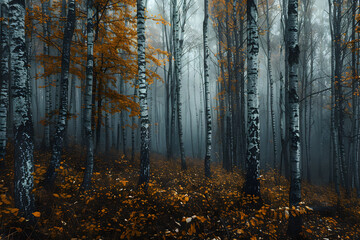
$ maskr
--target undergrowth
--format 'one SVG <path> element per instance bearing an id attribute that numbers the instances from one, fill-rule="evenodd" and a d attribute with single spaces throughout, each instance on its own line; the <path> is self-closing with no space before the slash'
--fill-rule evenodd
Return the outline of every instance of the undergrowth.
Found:
<path id="1" fill-rule="evenodd" d="M 286 232 L 289 215 L 301 214 L 303 218 L 303 226 L 302 239 L 360 239 L 360 206 L 357 198 L 338 199 L 331 187 L 321 187 L 304 183 L 302 192 L 303 200 L 299 209 L 288 209 L 289 182 L 275 171 L 268 171 L 261 176 L 261 191 L 262 201 L 244 196 L 242 190 L 244 179 L 239 169 L 229 173 L 222 169 L 220 165 L 212 164 L 212 179 L 204 178 L 203 162 L 198 160 L 188 160 L 188 171 L 182 172 L 178 161 L 167 162 L 161 155 L 151 154 L 151 181 L 146 192 L 137 186 L 139 162 L 131 162 L 115 152 L 105 155 L 96 155 L 92 189 L 86 192 L 80 191 L 84 168 L 84 151 L 79 147 L 74 147 L 63 155 L 62 166 L 59 170 L 55 189 L 51 192 L 44 190 L 40 184 L 50 157 L 50 153 L 35 151 L 35 193 L 37 210 L 33 214 L 37 220 L 35 225 L 28 224 L 27 220 L 19 215 L 13 200 L 13 162 L 11 154 L 6 158 L 6 169 L 0 173 L 0 238 L 5 239 L 172 239 L 286 239 Z"/>

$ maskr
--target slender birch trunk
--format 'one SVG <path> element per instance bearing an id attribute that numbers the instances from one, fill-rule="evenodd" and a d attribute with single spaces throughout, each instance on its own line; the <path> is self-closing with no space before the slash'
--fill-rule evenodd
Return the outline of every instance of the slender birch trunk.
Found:
<path id="1" fill-rule="evenodd" d="M 282 148 L 283 158 L 285 173 L 285 178 L 290 179 L 289 153 L 289 118 L 287 117 L 289 110 L 289 100 L 288 102 L 289 96 L 289 70 L 288 57 L 289 53 L 288 44 L 288 15 L 286 9 L 287 11 L 288 5 L 288 0 L 282 0 L 283 5 L 282 12 L 283 30 L 285 49 L 285 70 L 284 79 L 285 79 L 284 83 L 285 93 L 284 97 L 285 101 L 285 116 L 284 114 L 285 120 L 285 141 L 282 142 Z"/>
<path id="2" fill-rule="evenodd" d="M 271 48 L 270 33 L 271 29 L 269 17 L 269 0 L 266 0 L 266 16 L 267 28 L 268 30 L 266 35 L 267 41 L 267 77 L 270 84 L 270 106 L 271 124 L 273 143 L 273 168 L 276 169 L 277 167 L 277 144 L 276 133 L 275 122 L 274 101 L 274 82 L 272 77 L 271 58 Z"/>
<path id="3" fill-rule="evenodd" d="M 334 44 L 334 76 L 333 82 L 334 86 L 335 106 L 334 105 L 335 110 L 334 121 L 337 138 L 335 142 L 338 154 L 338 158 L 336 161 L 338 165 L 340 181 L 346 189 L 347 194 L 349 194 L 349 191 L 347 183 L 345 180 L 346 170 L 345 158 L 344 139 L 344 103 L 343 88 L 341 80 L 343 60 L 342 47 L 341 29 L 343 16 L 342 15 L 342 1 L 338 0 L 334 0 L 333 5 L 332 19 Z"/>
<path id="4" fill-rule="evenodd" d="M 147 95 L 147 85 L 145 71 L 146 73 L 145 47 L 146 47 L 145 28 L 145 7 L 144 0 L 137 0 L 137 26 L 138 48 L 138 75 L 139 91 L 141 130 L 141 138 L 140 161 L 140 173 L 139 184 L 143 184 L 147 185 L 149 181 L 150 173 L 150 161 L 149 157 L 150 137 L 150 128 L 148 112 Z"/>
<path id="5" fill-rule="evenodd" d="M 331 102 L 331 134 L 332 150 L 330 154 L 332 155 L 333 161 L 332 163 L 334 171 L 334 180 L 335 190 L 338 196 L 340 196 L 340 192 L 339 183 L 340 180 L 339 175 L 339 165 L 338 161 L 339 157 L 338 148 L 339 150 L 338 143 L 338 139 L 337 132 L 338 134 L 337 126 L 335 123 L 335 102 L 334 98 L 335 94 L 335 54 L 334 31 L 334 25 L 332 20 L 333 16 L 333 10 L 331 0 L 328 0 L 329 6 L 329 19 L 331 35 L 331 97 L 332 95 Z"/>
<path id="6" fill-rule="evenodd" d="M 204 165 L 205 165 L 205 176 L 210 178 L 211 174 L 210 168 L 211 156 L 211 144 L 212 140 L 211 137 L 212 133 L 211 118 L 210 99 L 209 80 L 209 71 L 208 60 L 209 56 L 208 41 L 208 17 L 209 19 L 208 10 L 208 0 L 204 0 L 204 7 L 205 15 L 204 13 L 203 32 L 204 55 L 204 69 L 205 91 L 205 100 L 206 122 L 206 149 Z"/>
<path id="7" fill-rule="evenodd" d="M 83 189 L 88 190 L 91 185 L 91 180 L 93 171 L 94 163 L 94 145 L 93 141 L 92 120 L 92 110 L 93 76 L 94 58 L 93 54 L 94 46 L 94 35 L 93 12 L 94 14 L 93 5 L 93 0 L 87 0 L 87 54 L 86 77 L 86 83 L 84 105 L 85 109 L 84 116 L 84 122 L 83 131 L 85 135 L 84 139 L 86 147 L 86 159 L 85 172 L 83 181 L 82 186 Z"/>
<path id="8" fill-rule="evenodd" d="M 63 47 L 62 51 L 61 72 L 60 86 L 61 90 L 60 100 L 59 107 L 60 105 L 58 120 L 55 134 L 52 145 L 52 155 L 49 166 L 46 173 L 45 178 L 45 184 L 48 187 L 53 187 L 57 174 L 57 169 L 59 168 L 61 159 L 61 154 L 63 149 L 64 141 L 64 137 L 66 130 L 67 113 L 68 103 L 68 85 L 70 62 L 70 53 L 72 37 L 74 32 L 76 16 L 75 11 L 75 0 L 69 0 L 68 6 L 68 10 L 67 21 L 64 32 Z"/>
<path id="9" fill-rule="evenodd" d="M 27 61 L 25 39 L 25 0 L 9 1 L 9 29 L 12 29 L 9 32 L 10 54 L 10 72 L 12 83 L 13 111 L 13 122 L 15 138 L 14 147 L 14 160 L 15 164 L 14 181 L 15 207 L 19 209 L 21 214 L 27 218 L 32 218 L 32 213 L 34 210 L 35 204 L 34 197 L 32 192 L 34 184 L 33 174 L 34 170 L 33 155 L 34 144 L 33 143 L 33 127 L 28 94 L 28 88 L 27 65 Z"/>
<path id="10" fill-rule="evenodd" d="M 176 95 L 178 126 L 178 132 L 180 149 L 181 163 L 181 169 L 186 170 L 187 168 L 184 149 L 183 136 L 182 112 L 181 92 L 182 85 L 182 71 L 181 73 L 182 65 L 182 52 L 181 52 L 183 40 L 183 33 L 180 38 L 179 34 L 179 30 L 180 20 L 178 13 L 177 4 L 177 0 L 172 0 L 174 1 L 173 6 L 174 21 L 175 25 L 174 24 L 175 31 L 174 29 L 175 55 L 175 77 L 177 85 L 176 86 Z M 186 6 L 186 1 L 184 1 L 182 6 Z M 183 17 L 185 14 L 183 11 Z"/>
<path id="11" fill-rule="evenodd" d="M 8 112 L 9 78 L 10 78 L 9 65 L 10 52 L 9 45 L 9 33 L 8 12 L 9 4 L 8 0 L 0 0 L 0 17 L 3 19 L 0 24 L 0 82 L 1 86 L 0 93 L 0 165 L 2 168 L 5 164 L 4 158 L 6 154 L 7 134 L 7 122 Z"/>
<path id="12" fill-rule="evenodd" d="M 247 147 L 246 130 L 247 126 L 246 125 L 246 116 L 245 111 L 246 109 L 245 104 L 246 106 L 245 99 L 245 65 L 244 50 L 242 49 L 245 49 L 244 44 L 245 46 L 244 35 L 245 22 L 242 17 L 241 19 L 240 17 L 240 38 L 239 40 L 241 44 L 240 65 L 240 95 L 241 93 L 240 100 L 241 109 L 240 114 L 240 143 L 241 145 L 240 158 L 242 162 L 243 166 L 245 166 L 246 156 Z M 243 13 L 246 10 L 242 10 Z"/>
<path id="13" fill-rule="evenodd" d="M 290 205 L 297 207 L 301 200 L 301 177 L 300 164 L 301 160 L 300 149 L 299 107 L 298 86 L 298 72 L 299 54 L 300 52 L 298 44 L 298 0 L 289 0 L 288 5 L 288 49 L 289 57 L 288 55 L 289 73 L 289 114 L 289 127 L 290 149 L 290 163 L 291 175 L 289 201 Z M 301 231 L 301 220 L 300 216 L 293 217 L 291 214 L 289 221 L 288 230 L 289 235 L 298 235 Z"/>
<path id="14" fill-rule="evenodd" d="M 260 156 L 260 132 L 259 109 L 258 82 L 258 58 L 259 48 L 258 21 L 257 0 L 248 0 L 247 3 L 247 93 L 248 99 L 247 103 L 248 119 L 247 155 L 247 167 L 245 187 L 244 189 L 246 194 L 260 196 L 260 183 L 259 178 Z"/>

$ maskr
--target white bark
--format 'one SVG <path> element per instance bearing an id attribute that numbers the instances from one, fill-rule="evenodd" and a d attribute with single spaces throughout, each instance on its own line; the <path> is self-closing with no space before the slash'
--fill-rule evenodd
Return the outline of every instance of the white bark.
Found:
<path id="1" fill-rule="evenodd" d="M 289 0 L 288 11 L 288 35 L 289 57 L 288 61 L 289 63 L 289 119 L 290 127 L 289 125 L 290 137 L 290 152 L 291 174 L 290 204 L 294 206 L 298 205 L 301 199 L 301 191 L 300 160 L 300 140 L 299 117 L 299 108 L 298 85 L 298 65 L 299 57 L 298 34 L 298 1 L 294 0 Z"/>
<path id="2" fill-rule="evenodd" d="M 86 83 L 84 105 L 85 109 L 84 116 L 84 141 L 86 145 L 86 161 L 84 178 L 82 186 L 86 190 L 90 187 L 93 170 L 94 160 L 93 162 L 94 154 L 94 150 L 92 124 L 92 105 L 93 77 L 94 55 L 93 57 L 94 45 L 94 40 L 93 17 L 94 12 L 93 9 L 93 0 L 87 0 L 87 54 L 86 77 Z"/>
<path id="3" fill-rule="evenodd" d="M 145 49 L 146 45 L 145 30 L 145 4 L 144 0 L 137 0 L 137 26 L 138 48 L 138 74 L 139 94 L 140 110 L 141 132 L 141 138 L 140 161 L 140 173 L 139 184 L 147 184 L 149 182 L 150 168 L 149 150 L 150 144 L 150 131 L 148 111 L 147 96 L 146 68 Z"/>
<path id="4" fill-rule="evenodd" d="M 0 24 L 0 56 L 0 82 L 1 86 L 0 93 L 0 166 L 4 164 L 4 160 L 6 152 L 7 136 L 7 126 L 8 106 L 9 76 L 10 78 L 9 67 L 9 47 L 8 14 L 8 0 L 1 0 L 0 3 L 1 18 L 3 19 Z"/>
<path id="5" fill-rule="evenodd" d="M 31 214 L 34 210 L 34 197 L 32 193 L 34 183 L 32 173 L 34 172 L 33 157 L 33 127 L 31 118 L 30 105 L 28 96 L 28 92 L 27 61 L 25 39 L 25 0 L 9 1 L 9 29 L 11 29 L 9 36 L 10 40 L 10 71 L 12 83 L 13 111 L 14 132 L 15 136 L 14 152 L 15 168 L 14 184 L 15 200 L 15 207 L 20 209 L 20 211 L 25 217 L 30 218 L 33 216 Z"/>
<path id="6" fill-rule="evenodd" d="M 205 169 L 205 176 L 210 178 L 211 174 L 210 167 L 211 157 L 212 127 L 210 103 L 209 79 L 209 69 L 208 60 L 209 56 L 208 39 L 208 21 L 209 17 L 208 12 L 208 0 L 204 0 L 204 7 L 205 15 L 204 13 L 203 32 L 204 55 L 204 71 L 205 93 L 205 100 L 206 122 L 206 144 L 205 163 L 204 161 Z"/>
<path id="7" fill-rule="evenodd" d="M 270 84 L 270 104 L 271 124 L 272 131 L 273 145 L 273 168 L 276 169 L 277 161 L 277 142 L 276 135 L 275 122 L 274 101 L 274 86 L 273 88 L 274 82 L 272 77 L 271 58 L 271 44 L 270 37 L 271 27 L 269 17 L 269 0 L 266 0 L 266 12 L 267 32 L 266 36 L 267 38 L 267 66 L 268 68 L 267 73 L 267 77 Z"/>
<path id="8" fill-rule="evenodd" d="M 174 33 L 175 57 L 175 77 L 177 85 L 176 86 L 177 105 L 178 127 L 179 140 L 181 160 L 181 170 L 187 170 L 185 155 L 183 139 L 183 134 L 182 111 L 182 101 L 181 97 L 182 79 L 182 71 L 181 73 L 182 65 L 182 49 L 184 38 L 184 27 L 186 15 L 184 11 L 186 4 L 186 0 L 184 0 L 183 5 L 183 10 L 182 14 L 183 22 L 181 34 L 179 37 L 179 30 L 180 20 L 178 11 L 177 6 L 177 0 L 173 0 L 174 8 L 173 12 L 174 16 L 174 26 L 175 30 Z"/>
<path id="9" fill-rule="evenodd" d="M 247 169 L 245 187 L 245 193 L 253 195 L 260 196 L 259 168 L 260 166 L 260 133 L 259 110 L 258 81 L 258 59 L 259 45 L 258 28 L 257 23 L 258 23 L 257 0 L 248 0 L 247 3 L 247 76 L 247 94 L 248 98 L 247 105 L 248 116 L 247 157 Z"/>
<path id="10" fill-rule="evenodd" d="M 300 52 L 298 44 L 298 0 L 289 0 L 288 9 L 288 49 L 289 57 L 288 55 L 289 73 L 289 125 L 290 151 L 290 165 L 291 173 L 290 186 L 289 201 L 291 206 L 298 206 L 301 200 L 301 177 L 300 160 L 301 162 L 300 149 L 299 105 L 298 88 L 298 72 L 299 52 Z M 301 220 L 300 216 L 294 217 L 291 214 L 288 227 L 288 233 L 292 235 L 298 235 L 301 231 Z"/>

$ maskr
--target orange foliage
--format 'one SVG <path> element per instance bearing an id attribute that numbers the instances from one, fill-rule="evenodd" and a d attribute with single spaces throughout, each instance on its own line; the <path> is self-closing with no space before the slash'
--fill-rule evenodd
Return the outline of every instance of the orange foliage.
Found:
<path id="1" fill-rule="evenodd" d="M 343 199 L 339 202 L 331 187 L 312 186 L 304 182 L 302 191 L 303 201 L 300 208 L 288 208 L 289 182 L 273 170 L 261 176 L 262 195 L 263 205 L 257 205 L 259 199 L 243 195 L 241 188 L 244 182 L 241 172 L 236 168 L 233 173 L 227 173 L 218 165 L 214 165 L 212 179 L 206 179 L 202 174 L 204 165 L 199 161 L 190 161 L 188 171 L 182 172 L 178 163 L 165 161 L 161 156 L 153 156 L 152 165 L 152 179 L 146 193 L 137 186 L 139 161 L 131 162 L 115 152 L 102 156 L 95 156 L 96 168 L 93 179 L 93 188 L 87 192 L 81 192 L 79 188 L 83 177 L 83 156 L 81 147 L 73 147 L 71 152 L 64 155 L 63 169 L 59 169 L 58 188 L 53 192 L 47 192 L 39 185 L 46 170 L 45 164 L 51 154 L 35 152 L 34 193 L 37 201 L 37 211 L 33 213 L 37 220 L 37 225 L 30 231 L 37 235 L 53 239 L 132 239 L 136 238 L 143 239 L 256 239 L 286 239 L 286 230 L 289 216 L 303 215 L 303 236 L 308 239 L 329 238 L 343 238 L 359 239 L 360 201 L 355 198 Z M 13 188 L 13 172 L 11 168 L 0 173 L 0 217 L 3 233 L 7 233 L 16 239 L 25 236 L 28 227 L 25 220 L 14 206 L 14 201 L 10 193 Z M 327 206 L 335 208 L 333 216 L 324 216 L 314 211 L 313 206 Z M 12 157 L 8 155 L 6 162 L 11 166 Z"/>
<path id="2" fill-rule="evenodd" d="M 138 68 L 137 63 L 137 43 L 136 20 L 136 11 L 132 11 L 136 6 L 136 2 L 128 0 L 112 1 L 114 0 L 97 0 L 95 3 L 95 18 L 94 22 L 95 28 L 94 61 L 94 89 L 95 101 L 102 101 L 102 111 L 96 113 L 108 112 L 112 114 L 123 111 L 131 111 L 130 116 L 137 116 L 139 113 L 139 106 L 133 97 L 119 92 L 119 85 L 121 80 L 134 86 L 137 75 Z M 27 22 L 33 24 L 32 28 L 33 32 L 37 38 L 49 46 L 51 54 L 47 55 L 43 53 L 36 56 L 41 65 L 44 69 L 44 72 L 38 75 L 37 78 L 49 77 L 51 82 L 50 86 L 41 86 L 44 87 L 51 87 L 56 86 L 56 81 L 61 71 L 61 55 L 63 32 L 66 19 L 62 17 L 61 8 L 61 1 L 54 1 L 49 11 L 51 16 L 45 15 L 42 11 L 41 6 L 34 4 L 32 12 L 28 9 L 28 17 L 32 20 Z M 70 73 L 82 81 L 85 81 L 86 55 L 86 9 L 84 9 L 84 2 L 79 1 L 77 5 L 77 22 L 74 34 L 71 52 L 71 60 Z M 148 45 L 146 51 L 147 64 L 158 66 L 163 65 L 163 61 L 158 59 L 158 56 L 167 53 Z M 156 80 L 161 80 L 160 76 L 149 68 L 146 73 L 149 84 Z M 44 38 L 43 29 L 43 24 L 47 22 L 50 24 L 51 30 L 50 36 Z M 167 24 L 161 16 L 153 16 L 148 18 L 158 23 Z M 48 124 L 50 120 L 44 120 L 43 123 Z M 97 116 L 94 119 L 102 119 Z M 84 87 L 85 82 L 81 83 Z"/>

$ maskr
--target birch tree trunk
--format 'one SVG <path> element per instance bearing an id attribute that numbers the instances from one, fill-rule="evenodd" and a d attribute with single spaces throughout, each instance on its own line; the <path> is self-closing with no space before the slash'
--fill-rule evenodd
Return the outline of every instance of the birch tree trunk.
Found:
<path id="1" fill-rule="evenodd" d="M 289 53 L 288 44 L 288 15 L 286 9 L 287 11 L 288 5 L 288 0 L 282 0 L 282 6 L 283 4 L 282 13 L 282 17 L 283 25 L 282 23 L 283 29 L 282 27 L 284 37 L 285 51 L 285 61 L 284 88 L 285 96 L 284 94 L 285 116 L 284 114 L 285 120 L 285 136 L 284 141 L 282 141 L 282 159 L 284 163 L 285 175 L 286 179 L 290 179 L 289 153 L 289 142 L 288 144 L 289 136 L 289 119 L 287 115 L 289 111 L 289 90 L 288 92 L 289 86 L 289 70 L 288 57 Z"/>
<path id="2" fill-rule="evenodd" d="M 84 129 L 83 131 L 85 135 L 83 140 L 86 145 L 86 159 L 85 172 L 83 181 L 82 186 L 83 189 L 88 190 L 91 185 L 91 179 L 93 171 L 94 161 L 94 150 L 92 124 L 92 108 L 93 76 L 94 58 L 93 53 L 94 47 L 93 12 L 93 0 L 87 0 L 87 54 L 86 77 L 86 83 L 84 104 L 85 109 L 84 116 Z"/>
<path id="3" fill-rule="evenodd" d="M 241 145 L 240 158 L 243 166 L 245 166 L 246 158 L 247 145 L 246 134 L 246 119 L 245 109 L 246 111 L 245 102 L 245 63 L 244 52 L 245 46 L 244 36 L 245 22 L 243 18 L 240 18 L 240 37 L 239 42 L 241 43 L 239 51 L 240 50 L 241 51 L 240 58 L 240 95 L 241 93 L 240 100 L 241 109 L 240 114 L 240 143 Z M 241 11 L 244 13 L 245 9 Z"/>
<path id="4" fill-rule="evenodd" d="M 332 15 L 330 20 L 332 24 L 332 28 L 333 48 L 333 77 L 332 82 L 333 86 L 334 100 L 335 101 L 333 106 L 334 110 L 333 125 L 334 123 L 334 130 L 336 133 L 336 139 L 334 139 L 334 147 L 337 154 L 336 158 L 334 162 L 336 164 L 335 169 L 338 169 L 340 183 L 344 185 L 346 189 L 346 193 L 349 194 L 349 191 L 347 181 L 345 181 L 346 169 L 345 159 L 344 138 L 344 101 L 342 81 L 340 81 L 342 74 L 343 61 L 344 55 L 342 52 L 342 39 L 341 34 L 342 21 L 343 17 L 342 6 L 342 1 L 338 0 L 333 0 L 332 4 L 330 2 L 330 7 L 332 6 Z"/>
<path id="5" fill-rule="evenodd" d="M 335 78 L 335 53 L 334 48 L 335 50 L 334 35 L 334 27 L 332 19 L 334 13 L 333 12 L 331 0 L 328 0 L 329 6 L 329 19 L 331 35 L 331 97 L 332 95 L 331 102 L 331 135 L 332 149 L 331 153 L 333 160 L 332 164 L 333 164 L 335 190 L 338 196 L 340 196 L 339 179 L 339 162 L 338 164 L 339 155 L 338 151 L 339 147 L 338 148 L 337 126 L 335 123 L 335 102 L 334 98 L 335 94 L 335 82 L 334 84 Z"/>
<path id="6" fill-rule="evenodd" d="M 27 62 L 25 39 L 25 0 L 9 1 L 9 28 L 12 31 L 9 31 L 10 55 L 10 71 L 12 83 L 13 111 L 13 122 L 15 138 L 14 147 L 14 160 L 15 164 L 14 181 L 15 203 L 15 207 L 19 209 L 21 214 L 27 218 L 32 218 L 32 214 L 35 206 L 34 197 L 32 193 L 34 182 L 32 173 L 34 172 L 33 153 L 34 146 L 33 143 L 33 129 L 29 98 L 27 97 L 29 93 L 28 91 Z"/>
<path id="7" fill-rule="evenodd" d="M 45 178 L 45 185 L 48 187 L 53 187 L 57 174 L 57 169 L 59 168 L 61 159 L 61 154 L 63 149 L 64 141 L 64 136 L 66 131 L 66 127 L 68 102 L 68 85 L 70 62 L 70 52 L 72 37 L 74 32 L 76 16 L 75 11 L 75 0 L 69 0 L 68 7 L 68 12 L 66 25 L 64 31 L 61 65 L 61 76 L 60 81 L 61 85 L 60 87 L 61 91 L 59 107 L 59 113 L 57 125 L 55 135 L 52 144 L 52 155 L 49 166 L 46 173 Z"/>
<path id="8" fill-rule="evenodd" d="M 179 29 L 180 19 L 178 13 L 177 4 L 177 0 L 174 0 L 174 13 L 175 33 L 174 37 L 175 43 L 175 73 L 176 77 L 175 78 L 177 82 L 176 90 L 177 104 L 178 129 L 179 142 L 180 148 L 181 164 L 181 168 L 182 170 L 186 170 L 187 168 L 185 156 L 184 146 L 183 139 L 183 134 L 182 115 L 182 111 L 181 107 L 182 107 L 181 97 L 182 71 L 181 73 L 182 65 L 182 61 L 181 63 L 182 58 L 182 54 L 183 34 L 181 34 L 181 38 L 179 38 Z M 186 6 L 186 0 L 183 2 L 183 6 Z M 184 18 L 185 14 L 183 11 L 183 16 Z"/>
<path id="9" fill-rule="evenodd" d="M 257 0 L 248 0 L 247 3 L 247 93 L 248 101 L 247 99 L 248 122 L 247 151 L 247 166 L 245 187 L 244 189 L 246 194 L 260 196 L 260 183 L 259 178 L 260 156 L 260 133 L 259 110 L 258 83 L 258 60 L 259 46 L 258 27 L 257 25 L 258 21 Z"/>
<path id="10" fill-rule="evenodd" d="M 271 126 L 273 142 L 273 168 L 276 169 L 277 161 L 277 142 L 276 135 L 275 122 L 274 101 L 274 82 L 272 78 L 271 57 L 271 48 L 270 33 L 271 29 L 269 17 L 269 0 L 266 0 L 266 12 L 267 32 L 266 36 L 267 40 L 267 77 L 270 84 L 270 108 L 271 122 Z"/>
<path id="11" fill-rule="evenodd" d="M 289 57 L 288 55 L 289 73 L 289 116 L 289 127 L 290 149 L 290 163 L 291 175 L 289 201 L 290 205 L 297 207 L 301 200 L 301 184 L 300 161 L 301 156 L 300 151 L 299 107 L 298 86 L 298 72 L 299 54 L 300 52 L 298 44 L 298 0 L 289 0 L 288 5 L 288 49 Z M 301 231 L 301 220 L 300 216 L 293 217 L 291 213 L 288 228 L 288 234 L 297 236 Z"/>
<path id="12" fill-rule="evenodd" d="M 146 44 L 145 31 L 145 4 L 144 0 L 137 0 L 137 27 L 138 49 L 138 73 L 139 95 L 140 108 L 141 134 L 140 164 L 140 172 L 139 185 L 143 184 L 147 185 L 149 181 L 150 169 L 149 149 L 150 145 L 150 131 L 148 111 L 147 96 L 147 92 L 146 71 L 145 48 Z"/>
<path id="13" fill-rule="evenodd" d="M 8 111 L 9 79 L 10 75 L 9 68 L 9 35 L 8 10 L 9 6 L 8 4 L 8 0 L 0 0 L 0 9 L 1 13 L 0 17 L 3 19 L 0 24 L 0 55 L 0 82 L 1 86 L 0 93 L 0 165 L 2 168 L 5 164 L 4 159 L 6 154 L 7 134 L 7 123 Z"/>
<path id="14" fill-rule="evenodd" d="M 208 10 L 208 0 L 204 0 L 204 12 L 205 10 L 203 26 L 204 56 L 204 69 L 205 91 L 205 100 L 206 122 L 206 144 L 205 163 L 204 161 L 205 169 L 205 176 L 210 178 L 211 174 L 210 168 L 211 156 L 211 144 L 212 140 L 211 137 L 212 133 L 211 118 L 210 99 L 209 82 L 209 71 L 208 60 L 209 56 L 208 41 L 208 17 L 209 19 Z"/>

